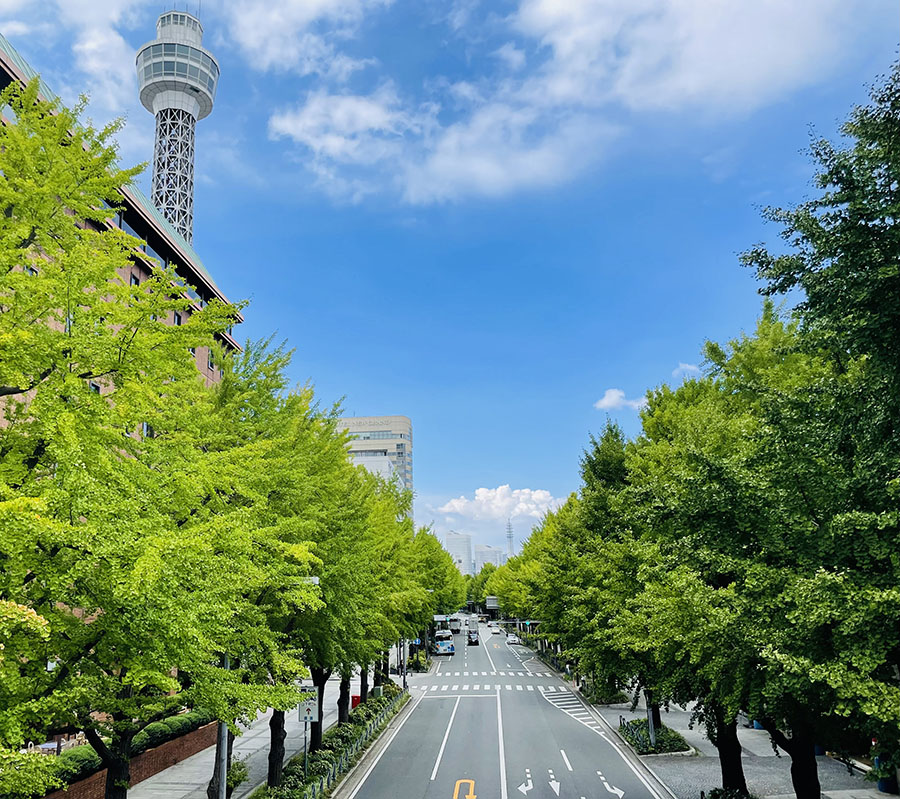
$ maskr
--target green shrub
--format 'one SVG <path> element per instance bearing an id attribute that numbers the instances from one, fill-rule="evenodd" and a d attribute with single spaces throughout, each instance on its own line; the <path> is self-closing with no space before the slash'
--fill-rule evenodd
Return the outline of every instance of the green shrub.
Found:
<path id="1" fill-rule="evenodd" d="M 682 736 L 677 732 L 663 725 L 656 730 L 656 747 L 651 746 L 649 731 L 649 725 L 647 719 L 635 719 L 619 726 L 619 732 L 635 749 L 639 755 L 669 753 L 687 751 L 691 748 Z"/>
<path id="2" fill-rule="evenodd" d="M 164 722 L 153 722 L 145 727 L 143 731 L 147 739 L 147 748 L 153 748 L 169 740 L 172 736 L 170 729 Z"/>
<path id="3" fill-rule="evenodd" d="M 69 783 L 77 781 L 101 769 L 102 761 L 90 745 L 82 745 L 62 752 L 56 760 L 60 778 Z"/>

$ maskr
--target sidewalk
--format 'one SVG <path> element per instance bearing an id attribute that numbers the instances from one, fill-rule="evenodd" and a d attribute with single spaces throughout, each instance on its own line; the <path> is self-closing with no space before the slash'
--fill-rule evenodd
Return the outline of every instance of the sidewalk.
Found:
<path id="1" fill-rule="evenodd" d="M 215 746 L 211 746 L 129 789 L 129 799 L 206 799 L 206 789 L 214 768 Z M 246 758 L 249 771 L 249 779 L 233 792 L 233 799 L 241 799 L 248 796 L 261 784 L 265 782 L 267 774 L 270 730 L 268 726 L 271 710 L 259 716 L 250 726 L 244 727 L 242 735 L 234 740 L 233 753 L 234 758 Z M 303 750 L 304 725 L 297 720 L 297 711 L 286 713 L 285 764 L 293 756 Z M 326 729 L 337 721 L 336 703 L 339 691 L 339 678 L 335 674 L 326 685 L 323 710 L 323 721 Z M 351 682 L 351 695 L 359 694 L 360 683 L 358 675 Z"/>
<path id="2" fill-rule="evenodd" d="M 679 732 L 698 752 L 696 756 L 672 755 L 642 756 L 642 761 L 666 783 L 679 799 L 699 799 L 701 790 L 708 792 L 722 783 L 717 750 L 705 735 L 705 727 L 699 723 L 690 729 L 691 711 L 672 706 L 669 711 L 662 709 L 662 721 L 668 727 Z M 780 749 L 776 752 L 766 731 L 738 727 L 738 735 L 743 751 L 743 767 L 749 790 L 765 799 L 795 799 L 790 776 L 790 757 Z M 879 791 L 858 772 L 849 772 L 844 764 L 826 756 L 817 757 L 819 778 L 824 799 L 885 799 L 887 795 Z M 614 729 L 618 729 L 620 715 L 628 721 L 637 718 L 646 718 L 646 706 L 642 698 L 634 712 L 630 710 L 631 703 L 594 707 Z"/>

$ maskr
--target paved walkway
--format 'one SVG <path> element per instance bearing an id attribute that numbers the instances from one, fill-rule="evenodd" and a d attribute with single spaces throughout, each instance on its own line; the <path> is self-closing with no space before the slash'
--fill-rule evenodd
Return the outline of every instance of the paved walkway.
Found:
<path id="1" fill-rule="evenodd" d="M 206 799 L 206 789 L 214 768 L 215 746 L 211 746 L 129 789 L 129 799 Z M 234 758 L 246 758 L 249 771 L 249 779 L 233 792 L 233 799 L 241 799 L 248 796 L 261 784 L 265 782 L 267 774 L 271 711 L 262 714 L 235 739 L 233 753 Z M 297 720 L 297 712 L 286 713 L 285 764 L 293 756 L 303 750 L 304 725 Z M 339 691 L 339 678 L 335 675 L 326 685 L 324 703 L 324 720 L 326 729 L 337 721 L 336 703 Z M 360 682 L 357 676 L 351 683 L 351 695 L 359 693 Z"/>
<path id="2" fill-rule="evenodd" d="M 706 736 L 704 726 L 698 723 L 691 728 L 691 712 L 674 706 L 667 711 L 662 710 L 663 724 L 677 731 L 698 751 L 698 756 L 670 755 L 643 756 L 642 760 L 668 785 L 679 799 L 699 799 L 701 789 L 707 793 L 722 783 L 717 750 Z M 749 789 L 763 799 L 795 799 L 790 777 L 790 757 L 780 749 L 776 752 L 766 731 L 738 726 L 738 735 L 743 751 L 743 768 Z M 879 791 L 858 772 L 849 772 L 844 764 L 826 756 L 817 757 L 823 799 L 884 799 L 887 795 Z M 630 704 L 595 706 L 612 727 L 618 729 L 620 715 L 627 720 L 646 717 L 646 707 L 642 699 L 635 711 L 631 713 Z"/>

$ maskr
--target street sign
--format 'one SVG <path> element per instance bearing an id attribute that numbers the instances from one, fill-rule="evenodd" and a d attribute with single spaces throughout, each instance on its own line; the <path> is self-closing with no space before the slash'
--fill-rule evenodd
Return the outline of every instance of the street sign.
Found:
<path id="1" fill-rule="evenodd" d="M 299 705 L 298 710 L 298 721 L 305 723 L 310 723 L 319 721 L 318 702 L 314 700 Z"/>
<path id="2" fill-rule="evenodd" d="M 412 643 L 417 646 L 421 644 L 421 640 L 419 638 L 415 638 Z"/>

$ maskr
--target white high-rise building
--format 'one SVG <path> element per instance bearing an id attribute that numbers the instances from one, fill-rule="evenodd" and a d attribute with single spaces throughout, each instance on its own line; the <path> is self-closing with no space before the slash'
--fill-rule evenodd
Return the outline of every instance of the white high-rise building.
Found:
<path id="1" fill-rule="evenodd" d="M 173 11 L 161 14 L 157 22 L 157 38 L 141 47 L 137 54 L 136 63 L 141 102 L 156 118 L 156 130 L 153 163 L 151 200 L 155 206 L 190 245 L 192 241 L 194 181 L 194 146 L 196 122 L 210 114 L 214 103 L 219 75 L 218 63 L 211 53 L 202 47 L 203 28 L 198 19 L 190 14 Z"/>
<path id="2" fill-rule="evenodd" d="M 471 535 L 458 533 L 451 531 L 446 534 L 444 542 L 444 548 L 450 555 L 454 563 L 463 575 L 474 575 L 475 571 L 475 566 L 472 554 L 472 539 Z"/>
<path id="3" fill-rule="evenodd" d="M 487 545 L 475 545 L 474 550 L 475 572 L 477 574 L 481 571 L 485 564 L 490 563 L 497 567 L 503 565 L 507 559 L 507 555 L 503 548 Z"/>
<path id="4" fill-rule="evenodd" d="M 370 417 L 346 417 L 338 420 L 338 429 L 347 431 L 353 437 L 349 445 L 349 453 L 354 464 L 364 466 L 368 471 L 379 474 L 387 478 L 396 475 L 399 485 L 403 489 L 413 490 L 412 454 L 412 433 L 411 420 L 405 416 L 372 416 Z"/>

